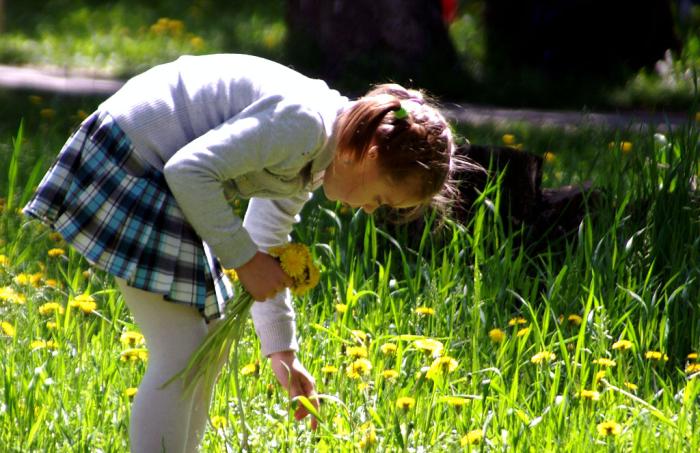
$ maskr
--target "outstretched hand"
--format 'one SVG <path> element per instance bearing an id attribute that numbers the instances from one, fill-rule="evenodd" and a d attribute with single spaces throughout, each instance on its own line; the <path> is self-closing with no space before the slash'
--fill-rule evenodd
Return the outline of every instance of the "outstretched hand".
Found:
<path id="1" fill-rule="evenodd" d="M 274 296 L 285 288 L 291 286 L 292 282 L 291 278 L 285 274 L 277 260 L 268 254 L 261 252 L 257 252 L 252 259 L 240 267 L 235 269 L 238 278 L 242 285 L 251 295 L 257 301 L 263 301 Z"/>
<path id="2" fill-rule="evenodd" d="M 304 367 L 296 357 L 294 351 L 284 351 L 271 354 L 270 357 L 272 369 L 280 385 L 288 391 L 290 397 L 294 398 L 301 395 L 306 396 L 318 411 L 319 408 L 319 401 L 316 397 L 315 384 L 315 380 Z M 301 420 L 310 413 L 304 406 L 300 404 L 294 414 L 296 420 Z M 312 429 L 316 430 L 318 422 L 312 415 L 311 424 Z"/>

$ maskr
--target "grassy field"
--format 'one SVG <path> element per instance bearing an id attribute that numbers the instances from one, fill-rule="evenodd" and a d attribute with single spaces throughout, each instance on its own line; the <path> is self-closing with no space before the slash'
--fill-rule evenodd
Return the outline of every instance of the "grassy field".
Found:
<path id="1" fill-rule="evenodd" d="M 460 133 L 475 143 L 500 143 L 504 134 L 528 150 L 548 155 L 544 178 L 546 186 L 591 180 L 606 193 L 599 211 L 585 219 L 571 245 L 531 257 L 515 246 L 517 235 L 506 234 L 496 209 L 499 202 L 497 185 L 486 191 L 468 225 L 447 224 L 440 243 L 427 230 L 414 249 L 404 245 L 402 229 L 392 237 L 361 212 L 348 212 L 319 198 L 304 208 L 305 223 L 294 230 L 296 240 L 310 245 L 322 269 L 321 284 L 309 295 L 296 301 L 302 361 L 316 377 L 324 400 L 318 432 L 293 422 L 287 395 L 278 387 L 249 327 L 242 348 L 242 393 L 253 451 L 699 451 L 700 353 L 700 204 L 689 186 L 698 175 L 700 124 L 690 117 L 686 125 L 662 137 L 642 130 L 581 130 L 576 133 L 514 125 L 508 129 L 460 127 Z M 98 100 L 5 93 L 3 99 L 24 113 L 23 129 L 16 118 L 2 118 L 0 134 L 0 352 L 0 444 L 5 452 L 127 452 L 130 401 L 148 360 L 147 350 L 111 279 L 95 270 L 46 228 L 17 214 L 70 130 Z M 238 451 L 240 436 L 232 371 L 226 369 L 217 388 L 203 451 Z"/>

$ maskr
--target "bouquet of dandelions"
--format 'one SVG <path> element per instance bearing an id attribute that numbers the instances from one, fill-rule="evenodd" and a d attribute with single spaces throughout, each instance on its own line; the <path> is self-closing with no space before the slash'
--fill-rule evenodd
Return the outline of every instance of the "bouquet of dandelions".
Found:
<path id="1" fill-rule="evenodd" d="M 238 379 L 238 346 L 243 335 L 249 311 L 254 302 L 253 298 L 242 286 L 235 275 L 235 271 L 226 271 L 227 275 L 234 282 L 236 297 L 226 304 L 224 318 L 219 325 L 206 336 L 203 342 L 190 359 L 186 367 L 166 382 L 164 386 L 178 379 L 182 379 L 184 383 L 186 392 L 191 391 L 201 382 L 210 382 L 216 379 L 217 367 L 212 365 L 220 363 L 226 359 L 231 346 L 233 346 L 232 366 L 241 420 L 246 434 L 241 396 Z M 290 243 L 281 246 L 270 248 L 267 252 L 279 261 L 281 268 L 291 279 L 293 283 L 289 290 L 296 296 L 301 296 L 317 285 L 319 281 L 320 273 L 313 261 L 309 250 L 304 244 Z"/>

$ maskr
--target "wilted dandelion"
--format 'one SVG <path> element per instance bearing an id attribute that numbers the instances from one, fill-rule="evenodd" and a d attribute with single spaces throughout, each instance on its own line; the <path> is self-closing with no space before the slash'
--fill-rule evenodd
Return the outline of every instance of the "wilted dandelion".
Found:
<path id="1" fill-rule="evenodd" d="M 212 427 L 216 430 L 222 430 L 226 428 L 228 422 L 226 417 L 220 415 L 216 415 L 211 417 L 211 421 Z"/>
<path id="2" fill-rule="evenodd" d="M 421 306 L 422 307 L 418 307 L 415 309 L 415 313 L 420 316 L 431 316 L 435 314 L 435 310 L 433 308 L 429 307 Z"/>
<path id="3" fill-rule="evenodd" d="M 614 421 L 605 421 L 597 425 L 597 429 L 598 433 L 602 436 L 615 436 L 621 433 L 622 429 L 620 425 Z"/>
<path id="4" fill-rule="evenodd" d="M 415 399 L 411 397 L 401 397 L 397 399 L 396 403 L 396 407 L 401 410 L 406 411 L 413 409 L 415 406 Z"/>
<path id="5" fill-rule="evenodd" d="M 542 351 L 538 353 L 537 353 L 531 357 L 530 361 L 535 364 L 540 364 L 553 361 L 556 357 L 556 354 L 552 352 L 546 351 Z"/>
<path id="6" fill-rule="evenodd" d="M 494 329 L 489 330 L 488 335 L 491 341 L 495 343 L 499 343 L 503 342 L 505 338 L 505 334 L 502 330 L 498 328 L 494 328 Z"/>
<path id="7" fill-rule="evenodd" d="M 55 258 L 66 255 L 65 254 L 65 250 L 60 248 L 53 248 L 49 250 L 48 249 L 47 255 L 51 258 Z"/>
<path id="8" fill-rule="evenodd" d="M 607 367 L 611 368 L 616 366 L 616 361 L 611 359 L 605 358 L 599 358 L 593 360 L 593 363 L 603 367 Z"/>
<path id="9" fill-rule="evenodd" d="M 132 331 L 124 331 L 120 337 L 120 342 L 125 346 L 129 347 L 133 347 L 141 345 L 145 343 L 144 336 L 140 332 Z"/>
<path id="10" fill-rule="evenodd" d="M 351 346 L 346 349 L 346 355 L 353 359 L 363 358 L 367 358 L 368 356 L 368 352 L 365 346 Z"/>
<path id="11" fill-rule="evenodd" d="M 143 348 L 133 348 L 122 351 L 120 354 L 120 360 L 123 362 L 135 362 L 140 360 L 144 362 L 148 360 L 148 351 Z"/>
<path id="12" fill-rule="evenodd" d="M 4 335 L 8 336 L 9 337 L 14 337 L 16 334 L 16 330 L 14 326 L 9 322 L 5 321 L 1 321 L 3 322 L 0 322 L 0 329 Z"/>
<path id="13" fill-rule="evenodd" d="M 257 377 L 259 374 L 259 370 L 260 366 L 259 361 L 255 361 L 248 364 L 247 364 L 241 368 L 240 372 L 242 376 L 253 376 Z"/>
<path id="14" fill-rule="evenodd" d="M 380 346 L 380 351 L 386 356 L 392 356 L 396 354 L 397 350 L 397 345 L 393 343 L 385 343 Z"/>
<path id="15" fill-rule="evenodd" d="M 372 370 L 372 365 L 369 359 L 361 358 L 354 361 L 347 365 L 346 370 L 346 374 L 349 378 L 354 379 L 358 379 L 366 375 Z"/>
<path id="16" fill-rule="evenodd" d="M 659 351 L 647 351 L 645 354 L 645 358 L 649 360 L 658 361 L 663 361 L 665 362 L 669 360 L 668 356 L 666 354 Z"/>
<path id="17" fill-rule="evenodd" d="M 427 355 L 429 355 L 433 357 L 437 357 L 441 355 L 444 348 L 444 344 L 439 341 L 434 339 L 426 338 L 428 339 L 419 339 L 414 341 L 415 347 L 423 352 Z"/>
<path id="18" fill-rule="evenodd" d="M 47 302 L 38 307 L 39 314 L 46 316 L 46 315 L 61 314 L 65 313 L 64 307 L 60 304 L 56 302 Z"/>
<path id="19" fill-rule="evenodd" d="M 426 378 L 433 380 L 439 379 L 454 371 L 458 366 L 458 361 L 451 357 L 447 356 L 442 356 L 434 360 L 426 374 Z"/>
<path id="20" fill-rule="evenodd" d="M 469 432 L 461 438 L 461 445 L 464 447 L 471 445 L 475 445 L 480 443 L 483 439 L 483 431 L 479 429 L 480 430 L 473 430 Z"/>
<path id="21" fill-rule="evenodd" d="M 580 393 L 580 398 L 585 399 L 593 401 L 598 401 L 600 398 L 600 394 L 598 391 L 594 390 L 583 389 Z"/>
<path id="22" fill-rule="evenodd" d="M 615 350 L 620 350 L 624 351 L 625 350 L 629 350 L 633 348 L 633 344 L 631 341 L 627 340 L 619 340 L 612 345 L 612 349 Z"/>
<path id="23" fill-rule="evenodd" d="M 343 314 L 347 312 L 348 308 L 347 304 L 340 303 L 336 303 L 338 304 L 335 304 L 335 309 L 339 314 Z"/>

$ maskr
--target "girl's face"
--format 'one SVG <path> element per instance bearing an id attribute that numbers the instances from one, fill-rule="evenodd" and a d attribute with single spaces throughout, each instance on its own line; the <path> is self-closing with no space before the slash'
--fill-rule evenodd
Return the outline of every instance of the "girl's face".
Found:
<path id="1" fill-rule="evenodd" d="M 326 197 L 332 201 L 338 201 L 348 205 L 353 208 L 362 208 L 366 213 L 371 214 L 381 205 L 387 205 L 392 208 L 410 208 L 421 204 L 423 200 L 414 195 L 415 190 L 408 184 L 392 184 L 379 166 L 376 147 L 372 147 L 361 161 L 354 160 L 346 154 L 338 152 L 330 166 L 326 170 L 324 174 L 323 187 Z"/>

